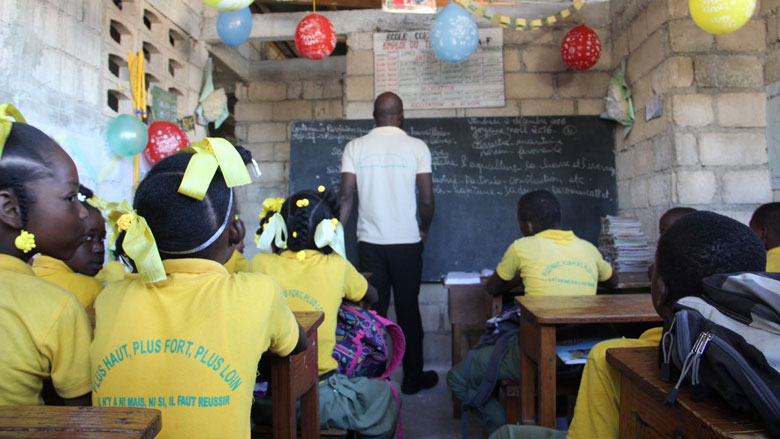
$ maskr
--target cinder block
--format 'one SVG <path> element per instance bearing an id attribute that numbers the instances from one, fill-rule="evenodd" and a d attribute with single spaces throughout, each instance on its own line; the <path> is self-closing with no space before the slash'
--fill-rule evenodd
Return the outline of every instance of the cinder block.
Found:
<path id="1" fill-rule="evenodd" d="M 605 101 L 602 97 L 601 99 L 577 99 L 577 111 L 579 115 L 599 115 L 606 111 L 606 105 Z"/>
<path id="2" fill-rule="evenodd" d="M 347 45 L 349 50 L 373 50 L 373 33 L 367 32 L 369 33 L 354 33 L 348 34 L 347 39 Z"/>
<path id="3" fill-rule="evenodd" d="M 419 303 L 428 304 L 447 305 L 447 290 L 439 283 L 422 283 L 420 290 L 420 294 L 418 298 Z M 448 329 L 448 326 L 444 327 Z"/>
<path id="4" fill-rule="evenodd" d="M 274 102 L 272 118 L 275 121 L 288 121 L 306 119 L 311 119 L 313 115 L 313 105 L 312 101 L 298 100 L 296 101 L 290 101 Z"/>
<path id="5" fill-rule="evenodd" d="M 303 81 L 288 81 L 287 84 L 287 99 L 291 100 L 302 99 L 303 97 Z"/>
<path id="6" fill-rule="evenodd" d="M 602 97 L 606 95 L 610 79 L 610 75 L 604 72 L 580 72 L 576 73 L 562 73 L 558 75 L 558 95 L 561 97 Z"/>
<path id="7" fill-rule="evenodd" d="M 308 80 L 303 82 L 303 99 L 322 99 L 322 89 L 321 82 L 319 81 Z"/>
<path id="8" fill-rule="evenodd" d="M 725 88 L 729 87 L 742 88 L 759 87 L 763 86 L 763 70 L 761 62 L 757 56 L 749 55 L 701 55 L 695 57 L 694 62 L 695 80 L 700 87 L 708 87 Z"/>
<path id="9" fill-rule="evenodd" d="M 249 125 L 248 138 L 247 140 L 251 142 L 273 142 L 286 141 L 288 138 L 288 124 L 284 122 L 273 122 L 271 123 L 254 123 Z"/>
<path id="10" fill-rule="evenodd" d="M 680 18 L 687 17 L 689 13 L 688 6 L 688 2 L 677 0 L 661 0 L 666 2 L 668 9 L 668 13 L 670 18 Z"/>
<path id="11" fill-rule="evenodd" d="M 345 96 L 348 101 L 354 101 L 369 100 L 373 101 L 374 97 L 374 76 L 354 76 L 345 78 Z"/>
<path id="12" fill-rule="evenodd" d="M 629 189 L 630 185 L 630 181 L 618 181 L 617 185 L 618 195 L 618 207 L 621 211 L 630 208 L 631 202 L 630 191 Z"/>
<path id="13" fill-rule="evenodd" d="M 671 202 L 671 174 L 656 174 L 651 176 L 648 185 L 648 204 L 653 207 L 666 205 Z"/>
<path id="14" fill-rule="evenodd" d="M 651 143 L 643 142 L 640 147 L 634 148 L 634 177 L 642 176 L 653 173 L 655 161 L 654 160 L 654 153 Z"/>
<path id="15" fill-rule="evenodd" d="M 369 75 L 374 75 L 374 54 L 373 50 L 348 50 L 346 57 L 346 74 L 350 76 Z"/>
<path id="16" fill-rule="evenodd" d="M 669 20 L 669 16 L 667 8 L 663 1 L 652 1 L 648 3 L 646 12 L 647 16 L 647 26 L 648 34 L 651 34 L 660 28 Z"/>
<path id="17" fill-rule="evenodd" d="M 573 100 L 553 100 L 530 99 L 521 101 L 521 116 L 535 116 L 558 115 L 572 115 L 576 114 Z"/>
<path id="18" fill-rule="evenodd" d="M 613 60 L 612 66 L 615 67 L 620 65 L 622 59 L 628 57 L 629 53 L 627 32 L 622 32 L 618 37 L 613 40 L 612 48 Z"/>
<path id="19" fill-rule="evenodd" d="M 371 119 L 373 112 L 373 101 L 364 101 L 360 102 L 347 102 L 345 110 L 345 115 L 346 119 Z"/>
<path id="20" fill-rule="evenodd" d="M 340 79 L 334 79 L 330 80 L 326 80 L 322 81 L 322 97 L 326 99 L 331 99 L 336 98 L 341 99 L 343 96 L 343 90 L 342 83 Z"/>
<path id="21" fill-rule="evenodd" d="M 314 101 L 314 119 L 337 119 L 342 117 L 342 103 L 340 99 L 331 99 L 327 100 Z"/>
<path id="22" fill-rule="evenodd" d="M 616 172 L 617 180 L 620 181 L 631 179 L 635 177 L 633 164 L 634 158 L 634 149 L 629 149 L 624 151 L 619 152 L 616 156 Z"/>
<path id="23" fill-rule="evenodd" d="M 470 108 L 465 109 L 465 117 L 491 117 L 504 116 L 508 117 L 520 115 L 519 101 L 511 100 L 505 100 L 505 107 L 498 107 Z"/>
<path id="24" fill-rule="evenodd" d="M 284 163 L 280 162 L 261 162 L 259 165 L 261 169 L 262 175 L 259 180 L 259 184 L 264 186 L 273 185 L 286 182 L 286 175 Z"/>
<path id="25" fill-rule="evenodd" d="M 419 304 L 420 313 L 422 318 L 423 328 L 425 332 L 435 332 L 443 330 L 442 324 L 443 322 L 443 315 L 446 310 L 444 306 L 437 304 L 428 305 L 424 304 Z"/>
<path id="26" fill-rule="evenodd" d="M 772 13 L 776 8 L 780 7 L 780 0 L 763 0 L 759 2 L 759 15 L 763 16 L 764 15 Z"/>
<path id="27" fill-rule="evenodd" d="M 248 97 L 250 101 L 281 101 L 285 99 L 287 94 L 286 89 L 286 84 L 281 81 L 261 81 L 249 83 Z"/>
<path id="28" fill-rule="evenodd" d="M 449 109 L 445 108 L 446 109 L 440 109 L 428 110 L 424 109 L 410 110 L 404 110 L 404 116 L 408 118 L 446 118 L 457 117 L 459 110 L 453 108 Z"/>
<path id="29" fill-rule="evenodd" d="M 561 56 L 559 46 L 530 46 L 524 49 L 522 57 L 526 71 L 531 72 L 559 72 L 566 71 L 567 67 Z"/>
<path id="30" fill-rule="evenodd" d="M 548 44 L 553 43 L 554 39 L 552 32 L 540 31 L 519 32 L 511 29 L 506 28 L 503 32 L 503 39 L 505 46 L 510 44 L 517 45 Z"/>
<path id="31" fill-rule="evenodd" d="M 505 75 L 505 90 L 506 98 L 511 99 L 540 98 L 551 98 L 554 92 L 553 83 L 553 77 L 551 74 L 529 73 L 513 73 Z"/>
<path id="32" fill-rule="evenodd" d="M 727 34 L 717 35 L 715 41 L 718 48 L 722 50 L 735 51 L 758 51 L 766 49 L 766 31 L 767 25 L 764 19 L 754 19 L 747 22 L 743 27 L 736 31 Z"/>
<path id="33" fill-rule="evenodd" d="M 521 55 L 520 51 L 514 48 L 504 47 L 504 72 L 516 72 L 522 70 L 522 66 Z"/>
<path id="34" fill-rule="evenodd" d="M 652 87 L 655 92 L 661 95 L 665 94 L 669 89 L 692 87 L 694 76 L 692 57 L 675 56 L 665 60 L 661 66 L 653 71 L 652 76 Z"/>
<path id="35" fill-rule="evenodd" d="M 687 94 L 683 95 L 675 95 L 672 97 L 673 119 L 676 124 L 680 126 L 698 126 L 696 127 L 706 126 L 712 123 L 714 119 L 712 100 L 711 95 L 693 94 Z"/>
<path id="36" fill-rule="evenodd" d="M 647 38 L 639 48 L 630 55 L 627 65 L 627 79 L 629 83 L 633 83 L 663 61 L 665 57 L 665 48 L 663 38 L 663 33 L 657 32 Z"/>
<path id="37" fill-rule="evenodd" d="M 290 144 L 287 142 L 281 142 L 279 143 L 275 143 L 273 147 L 274 151 L 273 158 L 274 161 L 283 162 L 289 162 L 290 158 Z"/>
<path id="38" fill-rule="evenodd" d="M 712 48 L 714 41 L 714 36 L 704 31 L 700 28 L 689 18 L 669 22 L 669 37 L 671 48 L 673 52 L 707 52 Z"/>
<path id="39" fill-rule="evenodd" d="M 757 165 L 767 163 L 766 142 L 764 132 L 726 132 L 724 133 L 703 133 L 699 135 L 699 158 L 702 165 L 707 166 L 724 166 Z"/>
<path id="40" fill-rule="evenodd" d="M 239 101 L 235 103 L 234 112 L 234 117 L 237 122 L 241 122 L 246 121 L 251 122 L 264 121 L 268 121 L 272 120 L 272 111 L 273 105 L 269 102 L 261 102 Z"/>
<path id="41" fill-rule="evenodd" d="M 249 96 L 248 92 L 249 88 L 248 83 L 238 82 L 235 83 L 234 92 L 237 101 L 249 101 Z"/>
<path id="42" fill-rule="evenodd" d="M 648 36 L 649 32 L 648 33 L 647 16 L 646 11 L 642 11 L 636 16 L 627 32 L 628 36 L 629 50 L 634 51 L 645 41 Z"/>
<path id="43" fill-rule="evenodd" d="M 719 123 L 722 127 L 766 127 L 766 93 L 728 93 L 717 96 L 718 119 Z"/>
<path id="44" fill-rule="evenodd" d="M 677 171 L 676 176 L 676 194 L 678 203 L 684 205 L 709 204 L 713 199 L 716 189 L 716 183 L 715 174 L 710 171 L 698 170 L 700 171 Z"/>
<path id="45" fill-rule="evenodd" d="M 723 202 L 731 204 L 737 204 L 764 203 L 771 202 L 773 197 L 768 170 L 764 169 L 756 170 L 735 171 L 726 173 L 723 177 Z"/>
<path id="46" fill-rule="evenodd" d="M 633 105 L 635 109 L 640 109 L 639 113 L 652 98 L 657 91 L 654 90 L 652 86 L 652 75 L 645 75 L 631 86 L 631 90 L 633 99 Z M 654 70 L 659 70 L 660 68 Z"/>
<path id="47" fill-rule="evenodd" d="M 630 204 L 631 208 L 646 208 L 648 205 L 647 182 L 648 180 L 644 178 L 640 178 L 631 180 L 629 185 L 630 193 Z"/>
<path id="48" fill-rule="evenodd" d="M 658 172 L 670 169 L 674 166 L 675 160 L 675 155 L 674 144 L 671 133 L 670 134 L 657 136 L 652 140 L 654 155 L 654 171 Z"/>
<path id="49" fill-rule="evenodd" d="M 262 140 L 257 143 L 250 143 L 244 142 L 243 146 L 252 152 L 253 158 L 260 163 L 265 162 L 269 162 L 274 161 L 274 143 L 262 142 Z M 261 172 L 264 172 L 262 166 L 261 167 Z"/>
<path id="50" fill-rule="evenodd" d="M 776 82 L 780 80 L 780 50 L 772 50 L 767 52 L 765 60 L 764 70 L 765 74 L 765 81 L 768 83 L 772 83 Z"/>

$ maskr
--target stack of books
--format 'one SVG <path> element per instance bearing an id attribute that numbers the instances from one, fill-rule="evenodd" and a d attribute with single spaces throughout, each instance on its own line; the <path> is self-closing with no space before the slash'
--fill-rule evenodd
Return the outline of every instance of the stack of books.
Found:
<path id="1" fill-rule="evenodd" d="M 641 223 L 633 218 L 608 215 L 602 219 L 602 225 L 599 240 L 599 249 L 604 257 L 618 274 L 619 283 L 623 279 L 647 280 L 648 269 L 653 259 L 652 252 L 648 244 L 647 237 L 641 230 Z"/>

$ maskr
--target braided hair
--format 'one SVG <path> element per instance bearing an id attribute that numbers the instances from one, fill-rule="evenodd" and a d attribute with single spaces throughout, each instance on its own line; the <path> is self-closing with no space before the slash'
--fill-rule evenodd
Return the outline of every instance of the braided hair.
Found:
<path id="1" fill-rule="evenodd" d="M 326 189 L 322 192 L 310 190 L 304 190 L 290 196 L 284 203 L 281 210 L 281 214 L 285 221 L 288 233 L 287 240 L 287 249 L 295 251 L 314 249 L 326 254 L 333 252 L 329 246 L 319 250 L 314 242 L 314 237 L 317 225 L 324 219 L 338 218 L 340 213 L 340 206 L 337 196 L 331 191 Z"/>
<path id="2" fill-rule="evenodd" d="M 22 229 L 26 228 L 29 217 L 29 207 L 36 202 L 28 193 L 28 185 L 33 182 L 53 175 L 51 171 L 52 164 L 48 154 L 53 148 L 60 148 L 53 140 L 40 130 L 27 124 L 14 122 L 4 147 L 3 154 L 0 160 L 0 189 L 10 189 L 16 196 L 21 215 Z"/>
<path id="3" fill-rule="evenodd" d="M 163 159 L 152 167 L 138 187 L 134 199 L 134 207 L 140 215 L 145 218 L 156 240 L 162 259 L 185 258 L 201 258 L 212 259 L 213 244 L 199 251 L 189 252 L 207 242 L 218 230 L 226 220 L 232 220 L 233 210 L 227 211 L 232 199 L 232 190 L 226 186 L 221 170 L 217 170 L 202 201 L 177 193 L 188 164 L 194 154 L 182 152 Z"/>

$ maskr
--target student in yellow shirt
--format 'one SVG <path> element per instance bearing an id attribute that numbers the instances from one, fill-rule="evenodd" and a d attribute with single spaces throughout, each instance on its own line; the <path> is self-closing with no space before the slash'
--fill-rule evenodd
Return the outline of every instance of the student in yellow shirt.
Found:
<path id="1" fill-rule="evenodd" d="M 77 199 L 79 185 L 77 170 L 72 160 L 54 141 L 41 131 L 24 123 L 24 119 L 12 105 L 0 105 L 0 335 L 0 405 L 43 405 L 41 394 L 44 380 L 50 379 L 57 394 L 69 405 L 90 405 L 89 347 L 91 332 L 86 312 L 74 295 L 54 284 L 37 278 L 27 263 L 34 252 L 41 251 L 61 259 L 69 259 L 83 240 L 87 211 Z M 9 115 L 17 121 L 11 122 Z"/>
<path id="2" fill-rule="evenodd" d="M 104 241 L 106 234 L 105 223 L 99 210 L 85 202 L 92 197 L 94 192 L 84 186 L 80 186 L 79 195 L 82 204 L 88 210 L 86 239 L 77 249 L 75 254 L 65 261 L 43 254 L 36 257 L 33 262 L 33 270 L 38 277 L 52 282 L 73 293 L 85 308 L 91 308 L 94 299 L 103 289 L 103 283 L 95 278 L 103 266 L 105 255 Z"/>
<path id="3" fill-rule="evenodd" d="M 320 186 L 317 191 L 303 191 L 295 194 L 285 201 L 280 212 L 274 214 L 259 237 L 259 247 L 272 253 L 258 253 L 251 261 L 250 271 L 268 274 L 279 283 L 291 309 L 298 311 L 321 311 L 326 316 L 318 331 L 319 398 L 320 423 L 322 428 L 337 428 L 355 431 L 362 437 L 389 438 L 393 436 L 397 418 L 396 403 L 391 389 L 386 381 L 363 378 L 351 378 L 335 373 L 338 364 L 332 356 L 335 344 L 338 309 L 343 300 L 373 303 L 378 299 L 377 292 L 344 256 L 343 228 L 338 222 L 340 206 L 336 195 Z M 279 255 L 273 253 L 271 244 L 275 241 L 278 248 L 287 248 Z"/>
<path id="4" fill-rule="evenodd" d="M 550 191 L 540 190 L 523 194 L 518 203 L 517 218 L 524 237 L 515 241 L 510 245 L 492 277 L 488 281 L 486 287 L 489 292 L 496 294 L 515 288 L 523 288 L 526 295 L 596 295 L 597 283 L 609 280 L 612 275 L 612 269 L 593 245 L 575 236 L 574 232 L 560 230 L 561 214 L 560 204 Z M 467 377 L 465 361 L 453 367 L 447 378 L 448 385 L 458 399 L 464 400 L 476 391 L 485 375 L 494 346 L 488 346 L 472 353 Z M 505 409 L 494 396 L 477 409 L 479 421 L 490 434 L 505 423 Z M 515 335 L 508 342 L 509 348 L 500 366 L 498 379 L 519 380 L 519 356 Z"/>
<path id="5" fill-rule="evenodd" d="M 681 298 L 687 296 L 701 296 L 703 292 L 702 279 L 713 274 L 746 271 L 762 271 L 765 263 L 765 255 L 762 243 L 750 229 L 737 221 L 711 212 L 694 212 L 680 218 L 659 238 L 651 284 L 653 303 L 658 314 L 669 319 L 672 305 Z M 647 331 L 638 339 L 616 339 L 599 343 L 590 351 L 580 384 L 573 418 L 568 432 L 529 426 L 505 426 L 492 435 L 491 439 L 539 438 L 560 439 L 618 439 L 620 392 L 620 374 L 606 362 L 606 349 L 618 347 L 637 347 L 658 346 L 663 328 L 655 328 Z"/>
<path id="6" fill-rule="evenodd" d="M 275 282 L 267 276 L 254 273 L 229 274 L 224 266 L 240 236 L 235 220 L 235 196 L 233 186 L 251 181 L 232 146 L 222 139 L 209 138 L 199 145 L 197 155 L 185 151 L 162 160 L 151 169 L 137 188 L 132 209 L 127 202 L 106 205 L 110 225 L 125 232 L 120 251 L 132 259 L 139 273 L 138 277 L 109 284 L 95 301 L 97 324 L 91 349 L 93 404 L 97 406 L 150 407 L 162 410 L 163 426 L 159 438 L 250 438 L 250 411 L 258 361 L 266 349 L 283 356 L 306 349 L 307 341 Z M 200 165 L 215 160 L 213 151 L 218 151 L 216 158 L 219 168 L 212 177 Z"/>
<path id="7" fill-rule="evenodd" d="M 771 202 L 763 205 L 756 209 L 749 223 L 751 229 L 757 234 L 764 244 L 767 251 L 767 263 L 765 269 L 766 272 L 780 272 L 780 202 Z"/>
<path id="8" fill-rule="evenodd" d="M 245 225 L 236 213 L 235 218 L 235 225 L 241 238 L 239 243 L 234 245 L 230 259 L 224 264 L 229 273 L 233 274 L 233 273 L 249 271 L 249 262 L 243 255 L 245 245 L 243 241 L 246 233 Z"/>

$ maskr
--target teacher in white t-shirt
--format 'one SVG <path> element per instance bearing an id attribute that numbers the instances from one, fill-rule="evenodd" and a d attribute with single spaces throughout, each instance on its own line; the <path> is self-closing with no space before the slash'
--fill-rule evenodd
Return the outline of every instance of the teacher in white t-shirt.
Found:
<path id="1" fill-rule="evenodd" d="M 341 222 L 346 223 L 351 215 L 356 191 L 359 195 L 357 232 L 360 271 L 373 273 L 369 281 L 378 291 L 380 297 L 374 308 L 380 315 L 386 316 L 389 305 L 391 286 L 393 291 L 397 320 L 406 337 L 406 351 L 403 361 L 402 393 L 410 394 L 435 386 L 439 378 L 435 371 L 423 371 L 423 331 L 418 302 L 422 272 L 423 244 L 434 215 L 434 201 L 430 151 L 424 141 L 409 136 L 401 128 L 403 121 L 403 103 L 395 93 L 387 92 L 376 97 L 373 115 L 377 126 L 367 134 L 350 141 L 345 148 L 342 159 L 340 200 L 341 206 Z"/>

